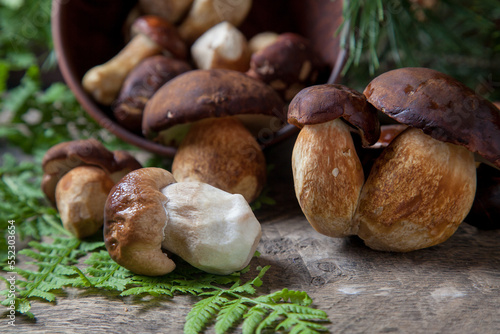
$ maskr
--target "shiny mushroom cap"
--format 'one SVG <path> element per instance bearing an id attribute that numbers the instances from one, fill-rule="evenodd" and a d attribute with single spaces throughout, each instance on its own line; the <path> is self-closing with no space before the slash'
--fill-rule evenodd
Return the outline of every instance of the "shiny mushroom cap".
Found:
<path id="1" fill-rule="evenodd" d="M 41 187 L 47 197 L 54 206 L 56 202 L 55 194 L 58 181 L 69 171 L 74 168 L 81 166 L 97 166 L 104 170 L 115 183 L 129 172 L 142 167 L 140 163 L 132 156 L 128 152 L 122 151 L 118 151 L 112 152 L 108 150 L 98 141 L 94 139 L 87 139 L 65 142 L 61 143 L 54 146 L 47 151 L 42 161 L 42 167 L 44 172 Z"/>
<path id="2" fill-rule="evenodd" d="M 209 70 L 196 70 L 185 73 L 173 79 L 159 89 L 146 105 L 142 125 L 144 135 L 148 138 L 164 142 L 159 134 L 175 126 L 182 125 L 207 118 L 230 116 L 236 116 L 244 118 L 256 118 L 260 117 L 286 119 L 284 104 L 282 100 L 271 87 L 240 72 L 221 69 L 213 69 Z"/>
<path id="3" fill-rule="evenodd" d="M 288 122 L 300 128 L 306 125 L 324 123 L 341 117 L 346 122 L 359 130 L 364 146 L 376 143 L 380 136 L 380 127 L 376 110 L 367 102 L 365 97 L 360 93 L 350 88 L 340 85 L 328 84 L 307 87 L 299 92 L 290 103 L 288 114 Z"/>
<path id="4" fill-rule="evenodd" d="M 364 93 L 369 103 L 382 112 L 401 123 L 418 128 L 435 139 L 466 147 L 470 151 L 476 153 L 500 169 L 500 111 L 490 102 L 478 95 L 474 91 L 452 77 L 434 70 L 425 68 L 403 68 L 387 72 L 373 79 L 365 89 Z"/>

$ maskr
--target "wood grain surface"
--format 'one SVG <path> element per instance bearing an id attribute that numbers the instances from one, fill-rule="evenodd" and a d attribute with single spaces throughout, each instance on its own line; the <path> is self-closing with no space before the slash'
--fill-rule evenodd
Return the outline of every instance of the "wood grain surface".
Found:
<path id="1" fill-rule="evenodd" d="M 286 156 L 290 154 L 291 145 L 282 145 L 267 151 L 268 158 L 276 164 L 269 181 L 272 196 L 278 203 L 258 211 L 257 216 L 263 226 L 263 237 L 258 249 L 262 256 L 252 260 L 251 267 L 272 265 L 264 278 L 264 285 L 260 288 L 263 293 L 273 292 L 284 288 L 305 290 L 314 299 L 314 306 L 327 312 L 331 321 L 328 327 L 332 333 L 500 333 L 500 231 L 482 231 L 463 223 L 454 236 L 443 244 L 428 249 L 402 254 L 378 252 L 368 249 L 359 238 L 332 239 L 319 234 L 310 227 L 301 212 L 294 195 L 290 171 Z M 186 315 L 196 299 L 186 296 L 149 298 L 121 297 L 117 294 L 91 290 L 66 289 L 60 293 L 56 303 L 32 302 L 32 312 L 37 316 L 33 321 L 18 315 L 15 328 L 8 327 L 6 313 L 0 318 L 0 333 L 181 333 Z M 242 277 L 253 277 L 255 269 Z"/>

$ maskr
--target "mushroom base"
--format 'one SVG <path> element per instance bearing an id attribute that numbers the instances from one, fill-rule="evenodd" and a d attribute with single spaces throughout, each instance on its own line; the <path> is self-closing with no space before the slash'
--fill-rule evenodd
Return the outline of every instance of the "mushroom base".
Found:
<path id="1" fill-rule="evenodd" d="M 292 155 L 292 167 L 296 196 L 304 214 L 309 222 L 318 232 L 331 237 L 342 237 L 356 234 L 356 227 L 351 221 L 357 207 L 359 195 L 364 181 L 364 175 L 348 126 L 339 119 L 327 122 L 313 125 L 305 125 L 300 132 L 296 141 Z"/>
<path id="2" fill-rule="evenodd" d="M 429 247 L 444 242 L 454 233 L 469 211 L 474 199 L 476 187 L 476 174 L 473 154 L 463 147 L 435 140 L 418 129 L 411 128 L 406 130 L 393 141 L 376 161 L 364 186 L 360 196 L 359 205 L 354 219 L 359 228 L 358 234 L 371 249 L 404 252 Z"/>

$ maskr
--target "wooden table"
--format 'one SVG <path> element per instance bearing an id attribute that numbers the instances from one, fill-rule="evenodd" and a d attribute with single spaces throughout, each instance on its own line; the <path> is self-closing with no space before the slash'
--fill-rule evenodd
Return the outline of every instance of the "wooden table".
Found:
<path id="1" fill-rule="evenodd" d="M 265 277 L 262 292 L 273 292 L 284 288 L 304 290 L 314 299 L 314 306 L 327 312 L 331 321 L 328 327 L 334 333 L 500 333 L 500 231 L 482 231 L 463 223 L 454 236 L 445 243 L 428 249 L 402 254 L 378 252 L 369 249 L 357 238 L 332 239 L 317 233 L 309 225 L 300 211 L 293 191 L 289 161 L 293 138 L 267 151 L 268 158 L 275 166 L 269 181 L 272 196 L 278 203 L 258 211 L 257 216 L 262 224 L 263 236 L 258 249 L 262 256 L 251 261 L 252 269 L 259 265 L 272 265 Z M 119 297 L 114 293 L 94 295 L 90 290 L 66 289 L 57 300 L 57 304 L 32 301 L 32 310 L 36 317 L 36 321 L 17 316 L 15 329 L 7 328 L 5 315 L 0 322 L 0 333 L 181 333 L 186 315 L 195 301 L 191 296 L 147 298 L 147 302 L 137 297 Z"/>

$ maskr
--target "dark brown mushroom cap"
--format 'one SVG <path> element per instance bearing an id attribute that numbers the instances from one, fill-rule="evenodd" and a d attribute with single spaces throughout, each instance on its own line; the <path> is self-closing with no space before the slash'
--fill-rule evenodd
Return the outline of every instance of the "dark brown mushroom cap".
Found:
<path id="1" fill-rule="evenodd" d="M 480 155 L 485 159 L 500 168 L 500 111 L 490 102 L 478 95 L 474 91 L 450 76 L 434 70 L 425 68 L 403 68 L 384 73 L 371 81 L 364 92 L 368 102 L 398 122 L 421 129 L 427 134 L 438 140 L 464 146 L 469 150 Z"/>
<path id="2" fill-rule="evenodd" d="M 187 47 L 185 43 L 180 36 L 177 30 L 177 28 L 167 21 L 155 15 L 146 15 L 140 17 L 134 21 L 131 29 L 133 34 L 143 34 L 149 37 L 154 42 L 177 58 L 182 59 L 186 59 L 188 54 Z"/>
<path id="3" fill-rule="evenodd" d="M 168 82 L 158 90 L 146 105 L 143 117 L 143 132 L 146 137 L 154 139 L 160 131 L 165 130 L 175 125 L 187 123 L 207 118 L 240 115 L 250 115 L 255 114 L 273 116 L 285 120 L 286 118 L 284 103 L 275 91 L 269 86 L 240 72 L 221 69 L 213 69 L 209 70 L 193 70 L 180 75 Z"/>
<path id="4" fill-rule="evenodd" d="M 185 61 L 161 55 L 149 57 L 136 66 L 127 76 L 124 82 L 117 100 L 113 106 L 113 113 L 118 122 L 129 130 L 136 132 L 141 132 L 141 127 L 143 111 L 146 103 L 160 87 L 170 80 L 179 75 L 192 69 L 192 67 Z"/>
<path id="5" fill-rule="evenodd" d="M 87 139 L 65 142 L 61 143 L 54 146 L 47 151 L 42 160 L 42 166 L 44 173 L 41 186 L 42 189 L 51 203 L 55 205 L 55 191 L 58 181 L 70 170 L 76 167 L 85 165 L 94 166 L 98 166 L 111 175 L 116 173 L 120 173 L 117 177 L 123 176 L 130 171 L 143 167 L 135 158 L 125 151 L 118 151 L 112 152 L 106 149 L 100 142 L 95 139 Z"/>
<path id="6" fill-rule="evenodd" d="M 106 202 L 104 213 L 104 239 L 107 250 L 114 261 L 137 274 L 154 276 L 163 275 L 175 269 L 175 263 L 162 251 L 162 244 L 164 237 L 164 228 L 168 218 L 165 209 L 167 198 L 161 191 L 170 184 L 175 183 L 175 179 L 168 171 L 158 168 L 142 168 L 129 173 L 118 183 L 111 190 Z"/>
<path id="7" fill-rule="evenodd" d="M 327 84 L 308 87 L 299 92 L 290 103 L 288 111 L 288 122 L 300 128 L 306 125 L 317 124 L 327 122 L 342 117 L 346 122 L 360 131 L 361 136 L 364 146 L 374 144 L 379 139 L 380 133 L 380 126 L 376 109 L 368 103 L 363 95 L 355 90 L 341 85 Z"/>

